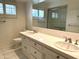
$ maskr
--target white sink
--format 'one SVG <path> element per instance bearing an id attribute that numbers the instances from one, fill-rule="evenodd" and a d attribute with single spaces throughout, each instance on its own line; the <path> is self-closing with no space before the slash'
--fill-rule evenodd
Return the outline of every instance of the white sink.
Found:
<path id="1" fill-rule="evenodd" d="M 68 51 L 74 52 L 79 51 L 79 47 L 71 43 L 63 42 L 61 41 L 59 41 L 55 43 L 55 46 L 61 49 Z"/>
<path id="2" fill-rule="evenodd" d="M 32 31 L 27 31 L 27 33 L 34 34 L 36 32 Z"/>
<path id="3" fill-rule="evenodd" d="M 31 35 L 35 34 L 35 32 L 30 30 L 26 30 L 28 31 L 22 33 Z"/>

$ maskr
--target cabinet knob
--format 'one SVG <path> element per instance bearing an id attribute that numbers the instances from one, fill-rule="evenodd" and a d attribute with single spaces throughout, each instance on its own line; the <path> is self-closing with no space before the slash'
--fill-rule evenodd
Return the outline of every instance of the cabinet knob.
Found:
<path id="1" fill-rule="evenodd" d="M 76 40 L 75 44 L 78 45 L 78 40 Z"/>
<path id="2" fill-rule="evenodd" d="M 24 46 L 25 49 L 28 49 L 26 48 L 28 47 Z"/>
<path id="3" fill-rule="evenodd" d="M 55 57 L 58 59 L 61 57 L 59 56 Z"/>
<path id="4" fill-rule="evenodd" d="M 34 45 L 37 45 L 35 42 Z"/>
<path id="5" fill-rule="evenodd" d="M 34 54 L 38 53 L 36 52 L 35 50 Z"/>
<path id="6" fill-rule="evenodd" d="M 26 39 L 24 36 L 23 39 Z"/>

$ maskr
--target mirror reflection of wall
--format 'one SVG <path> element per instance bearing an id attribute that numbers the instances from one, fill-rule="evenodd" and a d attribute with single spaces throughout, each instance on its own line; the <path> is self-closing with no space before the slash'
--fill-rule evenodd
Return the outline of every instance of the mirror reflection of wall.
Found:
<path id="1" fill-rule="evenodd" d="M 33 17 L 33 25 L 35 26 L 48 28 L 52 29 L 61 30 L 72 32 L 79 32 L 79 0 L 71 0 L 73 1 L 69 0 L 38 0 L 36 4 L 34 1 L 33 5 L 33 9 L 32 13 Z M 40 1 L 42 2 L 39 2 Z"/>

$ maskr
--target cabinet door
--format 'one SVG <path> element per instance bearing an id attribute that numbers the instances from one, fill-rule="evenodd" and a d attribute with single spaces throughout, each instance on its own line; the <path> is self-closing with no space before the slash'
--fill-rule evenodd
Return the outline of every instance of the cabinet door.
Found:
<path id="1" fill-rule="evenodd" d="M 24 43 L 23 41 L 22 44 L 22 51 L 26 57 L 27 55 L 28 59 L 30 56 L 30 52 L 31 54 L 30 49 L 31 49 L 29 45 Z"/>
<path id="2" fill-rule="evenodd" d="M 22 43 L 26 45 L 30 45 L 31 44 L 30 40 L 31 41 L 30 39 L 26 37 L 22 37 Z"/>
<path id="3" fill-rule="evenodd" d="M 29 59 L 30 55 L 30 50 L 29 46 L 25 47 L 27 46 L 22 46 L 22 51 L 25 56 Z"/>
<path id="4" fill-rule="evenodd" d="M 31 54 L 37 59 L 43 59 L 43 54 L 36 49 L 32 47 L 31 48 Z"/>
<path id="5" fill-rule="evenodd" d="M 31 54 L 29 59 L 37 59 L 32 55 Z"/>

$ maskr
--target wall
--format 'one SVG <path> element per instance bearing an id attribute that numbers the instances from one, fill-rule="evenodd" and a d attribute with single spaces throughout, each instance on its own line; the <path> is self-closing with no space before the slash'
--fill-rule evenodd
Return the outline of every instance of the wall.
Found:
<path id="1" fill-rule="evenodd" d="M 28 1 L 27 3 L 26 1 L 26 6 L 25 10 L 27 11 L 25 11 L 26 17 L 26 28 L 31 30 L 32 28 L 32 2 Z"/>
<path id="2" fill-rule="evenodd" d="M 79 0 L 72 0 L 72 2 L 69 0 L 68 1 L 68 11 L 67 15 L 66 28 L 67 31 L 78 32 L 79 32 L 79 17 L 78 19 L 79 13 Z"/>
<path id="3" fill-rule="evenodd" d="M 54 1 L 51 0 L 51 2 L 49 2 L 49 4 L 48 8 L 59 7 L 60 6 L 67 5 L 68 4 L 68 0 L 52 0 Z"/>
<path id="4" fill-rule="evenodd" d="M 10 46 L 11 44 L 12 39 L 18 36 L 19 32 L 25 30 L 25 3 L 18 2 L 17 5 L 17 17 L 15 18 L 6 18 L 6 21 L 8 22 L 2 23 L 0 21 L 0 50 L 2 48 L 6 48 Z"/>

